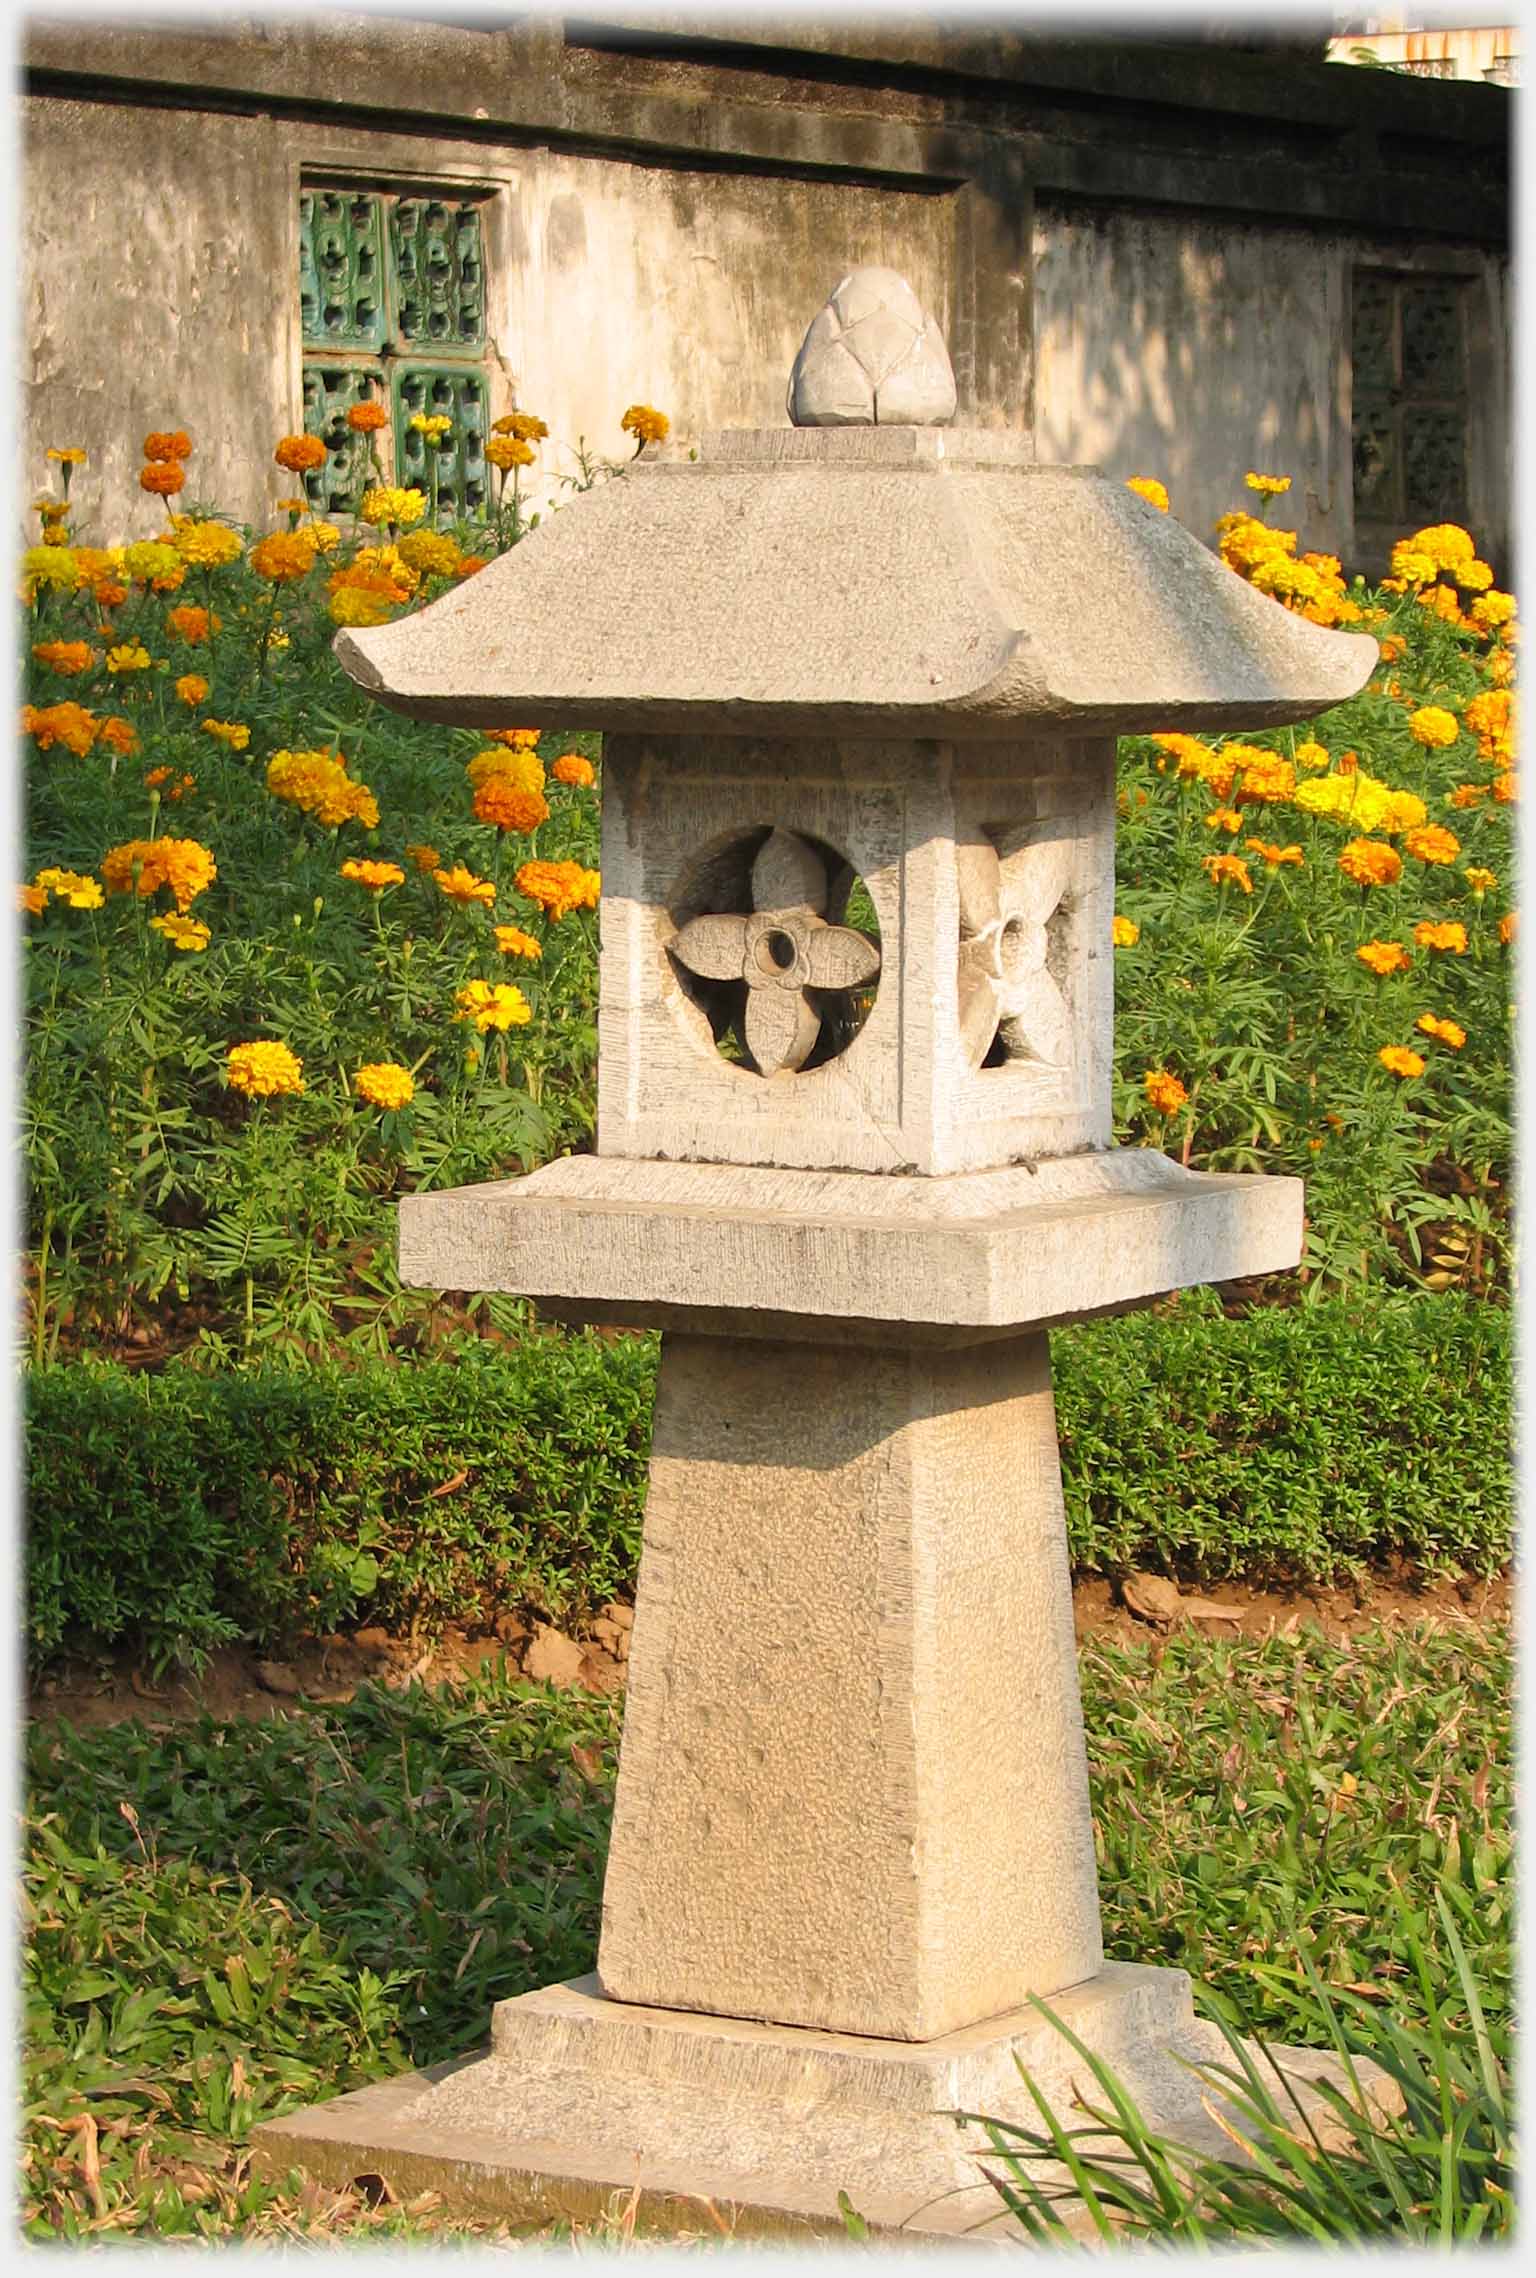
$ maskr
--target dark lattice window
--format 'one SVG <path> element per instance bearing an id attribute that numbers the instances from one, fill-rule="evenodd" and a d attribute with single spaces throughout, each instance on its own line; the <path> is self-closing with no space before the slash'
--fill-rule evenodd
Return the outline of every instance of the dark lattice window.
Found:
<path id="1" fill-rule="evenodd" d="M 1468 405 L 1465 284 L 1461 280 L 1360 270 L 1354 271 L 1352 332 L 1354 505 L 1356 524 L 1393 524 L 1399 529 L 1440 519 L 1462 519 L 1466 513 Z"/>
<path id="2" fill-rule="evenodd" d="M 436 454 L 441 511 L 475 516 L 487 502 L 485 446 L 489 404 L 484 247 L 480 203 L 462 196 L 313 187 L 300 196 L 300 287 L 305 428 L 327 442 L 329 461 L 305 480 L 313 504 L 321 510 L 343 510 L 354 503 L 354 463 L 346 411 L 360 400 L 382 400 L 389 412 L 397 482 L 427 487 L 427 446 L 409 422 L 416 413 L 446 413 L 453 419 L 453 448 Z"/>

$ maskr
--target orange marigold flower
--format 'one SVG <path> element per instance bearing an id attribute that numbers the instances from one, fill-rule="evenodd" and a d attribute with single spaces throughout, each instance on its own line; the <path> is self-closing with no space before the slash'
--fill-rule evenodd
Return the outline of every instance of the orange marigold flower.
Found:
<path id="1" fill-rule="evenodd" d="M 1402 861 L 1396 850 L 1386 843 L 1368 838 L 1357 838 L 1348 843 L 1338 857 L 1338 866 L 1346 878 L 1363 887 L 1395 884 L 1402 875 Z"/>
<path id="2" fill-rule="evenodd" d="M 23 884 L 16 888 L 18 910 L 23 914 L 38 915 L 43 914 L 48 900 L 46 888 Z"/>
<path id="3" fill-rule="evenodd" d="M 1498 921 L 1498 937 L 1501 945 L 1509 946 L 1517 939 L 1518 925 L 1518 914 L 1512 911 L 1507 913 Z"/>
<path id="4" fill-rule="evenodd" d="M 227 1054 L 227 1079 L 231 1088 L 251 1097 L 264 1098 L 287 1094 L 303 1094 L 302 1061 L 285 1045 L 275 1042 L 260 1041 L 232 1046 Z"/>
<path id="5" fill-rule="evenodd" d="M 503 415 L 493 422 L 492 431 L 495 435 L 508 435 L 524 441 L 533 442 L 545 439 L 549 431 L 543 420 L 529 413 L 516 411 Z"/>
<path id="6" fill-rule="evenodd" d="M 1448 1045 L 1452 1050 L 1460 1050 L 1466 1043 L 1467 1031 L 1454 1021 L 1426 1013 L 1420 1015 L 1416 1022 L 1417 1029 L 1429 1036 Z"/>
<path id="7" fill-rule="evenodd" d="M 1180 1080 L 1165 1070 L 1147 1071 L 1143 1078 L 1144 1093 L 1149 1105 L 1160 1115 L 1167 1116 L 1177 1113 L 1187 1102 L 1188 1094 Z"/>
<path id="8" fill-rule="evenodd" d="M 108 715 L 100 722 L 97 732 L 98 741 L 121 756 L 130 756 L 139 749 L 138 731 L 130 721 L 119 715 Z"/>
<path id="9" fill-rule="evenodd" d="M 636 404 L 627 408 L 620 421 L 621 431 L 635 436 L 637 453 L 648 444 L 664 441 L 670 429 L 670 419 L 649 405 Z"/>
<path id="10" fill-rule="evenodd" d="M 484 456 L 489 463 L 504 473 L 516 467 L 534 464 L 535 453 L 530 443 L 509 435 L 493 435 L 484 444 Z"/>
<path id="11" fill-rule="evenodd" d="M 1222 755 L 1225 759 L 1239 761 L 1240 771 L 1236 795 L 1239 802 L 1268 802 L 1288 800 L 1297 788 L 1294 764 L 1277 754 L 1252 747 L 1228 745 Z"/>
<path id="12" fill-rule="evenodd" d="M 1480 806 L 1489 794 L 1483 786 L 1465 783 L 1456 786 L 1446 797 L 1446 804 L 1456 810 L 1466 810 Z"/>
<path id="13" fill-rule="evenodd" d="M 567 753 L 560 756 L 553 762 L 550 772 L 556 781 L 571 787 L 590 787 L 595 781 L 595 771 L 590 761 L 578 753 Z"/>
<path id="14" fill-rule="evenodd" d="M 192 455 L 193 447 L 190 436 L 183 429 L 169 432 L 153 431 L 145 437 L 143 448 L 145 458 L 153 462 L 168 463 L 182 461 Z"/>
<path id="15" fill-rule="evenodd" d="M 1390 663 L 1400 660 L 1406 653 L 1407 645 L 1405 637 L 1397 634 L 1388 634 L 1383 636 L 1379 644 L 1382 661 Z"/>
<path id="16" fill-rule="evenodd" d="M 420 843 L 408 845 L 405 849 L 406 856 L 420 872 L 433 872 L 441 865 L 441 856 L 439 850 L 429 845 Z"/>
<path id="17" fill-rule="evenodd" d="M 532 961 L 540 960 L 542 956 L 542 945 L 532 936 L 514 925 L 504 924 L 493 928 L 497 947 L 503 955 L 520 957 Z"/>
<path id="18" fill-rule="evenodd" d="M 1203 858 L 1202 867 L 1213 882 L 1219 886 L 1228 883 L 1235 884 L 1246 896 L 1253 892 L 1251 875 L 1247 865 L 1240 857 L 1226 854 L 1215 854 Z"/>
<path id="19" fill-rule="evenodd" d="M 1426 824 L 1405 833 L 1402 841 L 1404 850 L 1418 860 L 1427 864 L 1446 865 L 1452 863 L 1461 850 L 1460 843 L 1451 831 L 1440 825 Z"/>
<path id="20" fill-rule="evenodd" d="M 456 581 L 462 581 L 478 573 L 489 566 L 491 557 L 470 554 L 461 556 L 452 574 Z"/>
<path id="21" fill-rule="evenodd" d="M 1457 955 L 1467 954 L 1468 936 L 1465 926 L 1458 921 L 1426 921 L 1419 921 L 1414 928 L 1414 940 L 1419 947 Z"/>
<path id="22" fill-rule="evenodd" d="M 110 893 L 134 892 L 142 898 L 167 885 L 181 913 L 218 878 L 218 871 L 211 852 L 197 841 L 161 838 L 151 841 L 135 839 L 110 849 L 100 865 L 100 874 Z"/>
<path id="23" fill-rule="evenodd" d="M 142 469 L 138 478 L 141 489 L 153 495 L 168 497 L 180 491 L 185 484 L 185 470 L 178 462 L 167 461 L 151 463 Z"/>
<path id="24" fill-rule="evenodd" d="M 1511 803 L 1516 800 L 1518 789 L 1517 775 L 1512 771 L 1508 771 L 1493 777 L 1490 788 L 1494 800 L 1499 803 Z"/>
<path id="25" fill-rule="evenodd" d="M 463 864 L 457 864 L 448 869 L 438 868 L 432 872 L 435 882 L 446 897 L 461 904 L 477 903 L 489 908 L 495 904 L 495 885 L 490 881 L 479 878 Z"/>
<path id="26" fill-rule="evenodd" d="M 307 529 L 270 533 L 251 548 L 249 557 L 250 567 L 260 576 L 274 583 L 294 582 L 308 574 L 316 561 L 317 545 Z"/>
<path id="27" fill-rule="evenodd" d="M 54 640 L 33 644 L 32 655 L 46 667 L 62 677 L 74 677 L 90 670 L 96 660 L 95 653 L 87 643 L 80 641 Z"/>
<path id="28" fill-rule="evenodd" d="M 315 470 L 324 464 L 328 455 L 326 444 L 317 435 L 305 434 L 284 436 L 279 442 L 274 452 L 275 463 L 287 471 L 302 473 Z"/>
<path id="29" fill-rule="evenodd" d="M 1407 970 L 1412 962 L 1402 943 L 1373 940 L 1355 949 L 1355 957 L 1380 977 Z"/>
<path id="30" fill-rule="evenodd" d="M 1245 850 L 1259 856 L 1272 868 L 1288 866 L 1303 866 L 1304 859 L 1301 847 L 1294 844 L 1283 845 L 1249 837 L 1245 842 Z"/>
<path id="31" fill-rule="evenodd" d="M 477 820 L 503 831 L 531 832 L 549 817 L 550 809 L 541 793 L 520 788 L 503 774 L 491 774 L 475 789 L 472 809 Z"/>
<path id="32" fill-rule="evenodd" d="M 179 677 L 174 684 L 174 691 L 178 699 L 185 705 L 195 708 L 205 701 L 209 693 L 209 683 L 203 676 L 195 674 L 187 674 Z"/>
<path id="33" fill-rule="evenodd" d="M 367 1063 L 357 1069 L 353 1078 L 353 1088 L 356 1095 L 368 1104 L 387 1110 L 398 1110 L 408 1105 L 414 1096 L 415 1084 L 409 1071 L 398 1062 Z"/>
<path id="34" fill-rule="evenodd" d="M 1421 1055 L 1409 1048 L 1396 1046 L 1385 1046 L 1378 1052 L 1378 1059 L 1390 1074 L 1401 1079 L 1415 1078 L 1423 1074 L 1426 1064 Z"/>
<path id="35" fill-rule="evenodd" d="M 1223 830 L 1230 834 L 1235 834 L 1242 826 L 1242 816 L 1235 810 L 1219 806 L 1205 812 L 1203 821 L 1206 828 Z"/>
<path id="36" fill-rule="evenodd" d="M 551 921 L 557 922 L 572 911 L 584 907 L 596 908 L 600 897 L 600 872 L 583 867 L 572 860 L 553 861 L 537 860 L 525 863 L 516 871 L 515 884 L 518 892 L 543 907 Z"/>
<path id="37" fill-rule="evenodd" d="M 388 423 L 388 412 L 382 404 L 369 400 L 352 405 L 346 414 L 348 427 L 355 433 L 374 433 L 383 429 Z"/>
<path id="38" fill-rule="evenodd" d="M 542 731 L 536 728 L 502 728 L 484 731 L 488 744 L 499 744 L 511 750 L 530 750 L 536 747 L 540 740 Z"/>
<path id="39" fill-rule="evenodd" d="M 99 734 L 100 724 L 95 715 L 72 700 L 45 707 L 24 706 L 21 713 L 21 731 L 35 740 L 42 751 L 50 750 L 56 741 L 78 756 L 84 757 L 91 749 Z"/>
<path id="40" fill-rule="evenodd" d="M 360 884 L 376 894 L 386 888 L 403 882 L 405 873 L 399 866 L 387 861 L 349 859 L 340 866 L 340 877 Z"/>
<path id="41" fill-rule="evenodd" d="M 208 641 L 211 633 L 219 631 L 221 621 L 204 607 L 184 603 L 168 611 L 166 620 L 168 627 L 187 645 L 199 645 Z"/>

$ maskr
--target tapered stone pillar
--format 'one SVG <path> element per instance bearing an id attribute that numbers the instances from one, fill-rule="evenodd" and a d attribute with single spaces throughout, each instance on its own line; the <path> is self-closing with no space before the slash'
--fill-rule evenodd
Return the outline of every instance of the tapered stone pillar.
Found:
<path id="1" fill-rule="evenodd" d="M 1046 1331 L 1183 1287 L 1290 1267 L 1301 1251 L 1299 1182 L 1201 1173 L 1111 1141 L 1113 738 L 1126 730 L 1247 728 L 1308 716 L 1364 684 L 1376 644 L 1308 625 L 1250 589 L 1166 516 L 1091 470 L 1036 467 L 1027 437 L 954 431 L 943 341 L 900 280 L 876 270 L 845 279 L 813 325 L 790 388 L 793 428 L 705 438 L 699 456 L 636 464 L 419 616 L 337 641 L 347 670 L 387 705 L 446 723 L 599 728 L 605 742 L 598 1152 L 402 1205 L 401 1272 L 408 1283 L 524 1293 L 556 1320 L 661 1327 L 662 1359 L 626 1713 L 596 1974 L 499 2004 L 485 2055 L 349 2096 L 257 2131 L 262 2166 L 386 2178 L 530 2218 L 590 2215 L 617 2197 L 661 2226 L 706 2197 L 729 2228 L 837 2232 L 843 2192 L 875 2228 L 965 2235 L 1003 2220 L 957 2111 L 1032 2123 L 1022 2064 L 1065 2113 L 1082 2067 L 1038 2000 L 1122 2074 L 1148 2120 L 1227 2149 L 1190 2066 L 1222 2055 L 1182 1972 L 1103 1960 Z M 1320 2060 L 1286 2052 L 1297 2081 Z"/>

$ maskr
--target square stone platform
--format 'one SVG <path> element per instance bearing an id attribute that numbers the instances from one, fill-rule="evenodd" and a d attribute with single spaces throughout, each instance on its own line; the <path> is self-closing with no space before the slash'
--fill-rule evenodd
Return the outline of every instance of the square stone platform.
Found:
<path id="1" fill-rule="evenodd" d="M 845 2237 L 839 2193 L 884 2241 L 1010 2241 L 1021 2235 L 979 2163 L 996 2158 L 975 2115 L 1037 2128 L 1041 2123 L 1019 2070 L 1026 2067 L 1067 2129 L 1089 2125 L 1072 2103 L 1079 2086 L 1095 2104 L 1103 2099 L 1085 2064 L 1047 2017 L 1030 2007 L 924 2043 L 882 2040 L 615 2003 L 591 1976 L 498 2004 L 489 2052 L 362 2089 L 255 2129 L 255 2168 L 273 2180 L 298 2167 L 335 2188 L 375 2174 L 401 2196 L 436 2188 L 451 2207 L 525 2224 L 612 2219 L 633 2206 L 637 2228 L 806 2239 Z M 1117 1963 L 1051 2001 L 1052 2011 L 1117 2072 L 1148 2124 L 1197 2149 L 1230 2157 L 1235 2147 L 1213 2117 L 1196 2067 L 1234 2061 L 1216 2028 L 1196 2018 L 1185 1972 Z M 1338 2123 L 1310 2082 L 1337 2074 L 1332 2059 L 1311 2050 L 1273 2052 L 1320 2133 Z M 1391 2104 L 1391 2086 L 1365 2064 L 1361 2082 L 1374 2103 Z"/>

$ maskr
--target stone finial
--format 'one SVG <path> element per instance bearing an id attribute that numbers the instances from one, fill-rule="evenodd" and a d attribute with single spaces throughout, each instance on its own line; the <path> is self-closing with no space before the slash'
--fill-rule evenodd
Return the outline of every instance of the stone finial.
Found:
<path id="1" fill-rule="evenodd" d="M 943 337 L 907 282 L 892 269 L 866 265 L 844 276 L 811 324 L 795 360 L 788 391 L 788 414 L 796 427 L 862 425 L 935 426 L 949 424 L 956 410 L 956 384 Z"/>

